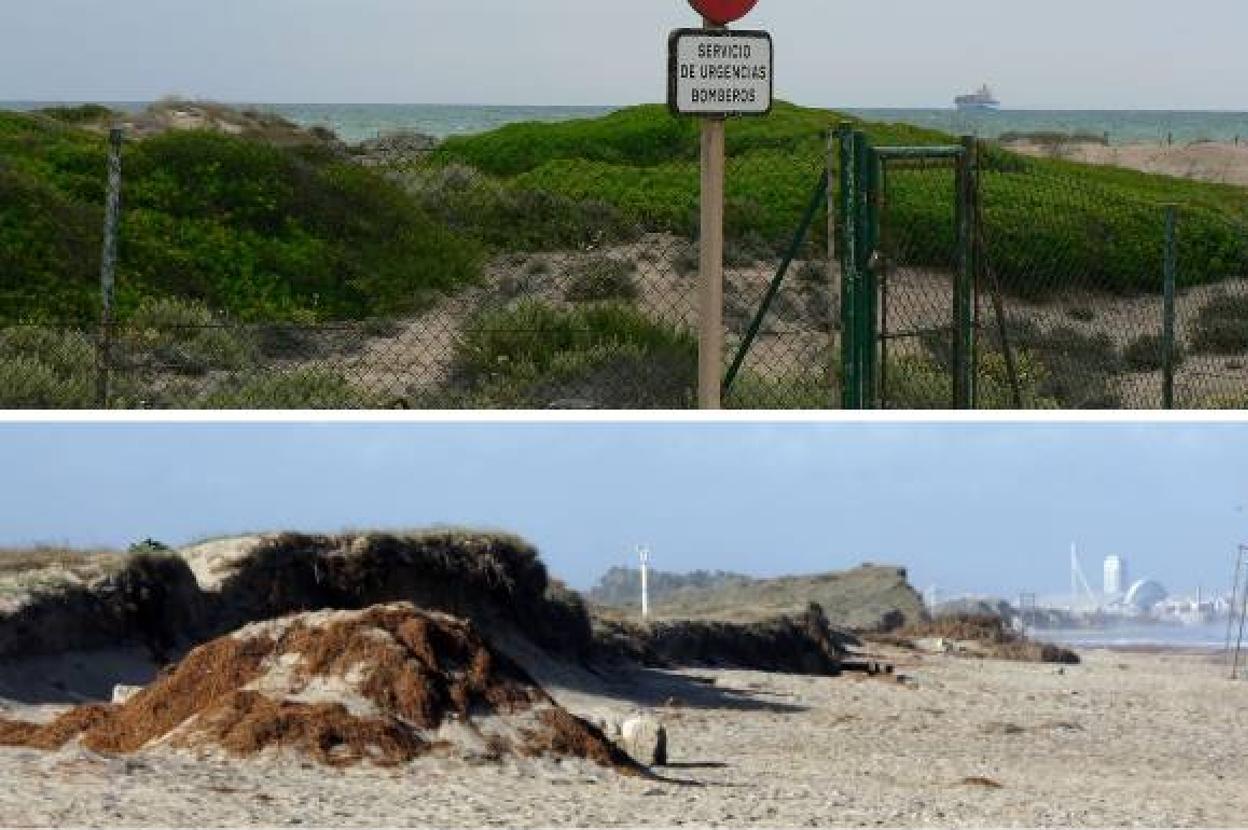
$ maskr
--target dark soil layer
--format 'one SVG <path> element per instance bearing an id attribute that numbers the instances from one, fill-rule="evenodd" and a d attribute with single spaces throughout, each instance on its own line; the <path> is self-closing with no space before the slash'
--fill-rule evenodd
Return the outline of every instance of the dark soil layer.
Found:
<path id="1" fill-rule="evenodd" d="M 0 615 L 0 659 L 109 647 L 130 641 L 147 645 L 160 661 L 203 624 L 206 608 L 194 576 L 185 561 L 173 555 L 152 553 L 130 556 L 120 568 L 110 569 L 84 584 L 72 584 L 40 595 L 17 611 Z"/>
<path id="2" fill-rule="evenodd" d="M 661 622 L 645 625 L 608 620 L 597 620 L 597 634 L 600 650 L 606 654 L 623 657 L 654 667 L 712 667 L 820 675 L 838 675 L 845 645 L 855 642 L 853 638 L 831 629 L 821 607 L 812 604 L 805 614 L 779 617 L 755 623 L 696 621 Z"/>
<path id="3" fill-rule="evenodd" d="M 423 608 L 470 618 L 485 632 L 502 629 L 519 633 L 553 653 L 574 659 L 587 653 L 593 642 L 588 613 L 578 596 L 550 578 L 535 548 L 514 537 L 446 531 L 426 534 L 317 536 L 286 534 L 261 540 L 216 591 L 202 591 L 186 562 L 176 555 L 155 554 L 131 557 L 121 569 L 88 581 L 45 590 L 17 611 L 0 615 L 0 660 L 137 643 L 147 644 L 160 662 L 187 648 L 251 623 L 297 612 L 330 609 L 360 609 L 387 602 L 409 601 Z"/>
<path id="4" fill-rule="evenodd" d="M 579 597 L 551 580 L 535 548 L 517 538 L 501 535 L 477 535 L 448 531 L 404 536 L 378 534 L 370 535 L 316 536 L 285 534 L 262 541 L 222 586 L 213 624 L 218 631 L 232 630 L 250 621 L 268 619 L 288 613 L 324 609 L 359 609 L 386 602 L 407 601 L 420 607 L 470 618 L 487 633 L 498 625 L 515 630 L 548 649 L 572 657 L 588 650 L 593 640 L 588 615 Z"/>

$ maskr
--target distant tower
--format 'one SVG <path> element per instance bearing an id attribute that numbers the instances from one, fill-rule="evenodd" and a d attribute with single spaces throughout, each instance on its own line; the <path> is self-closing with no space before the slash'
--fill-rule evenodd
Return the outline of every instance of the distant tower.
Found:
<path id="1" fill-rule="evenodd" d="M 637 551 L 640 562 L 642 615 L 644 619 L 648 619 L 650 613 L 648 587 L 648 572 L 650 557 L 650 553 L 649 549 L 644 547 L 638 547 Z"/>
<path id="2" fill-rule="evenodd" d="M 1126 562 L 1121 556 L 1111 555 L 1104 558 L 1103 573 L 1103 589 L 1106 596 L 1112 597 L 1121 595 L 1124 591 L 1124 586 L 1128 583 Z"/>
<path id="3" fill-rule="evenodd" d="M 1078 556 L 1077 544 L 1072 543 L 1070 564 L 1071 572 L 1071 611 L 1078 610 L 1081 598 L 1091 602 L 1093 606 L 1097 605 L 1097 600 L 1082 570 Z"/>

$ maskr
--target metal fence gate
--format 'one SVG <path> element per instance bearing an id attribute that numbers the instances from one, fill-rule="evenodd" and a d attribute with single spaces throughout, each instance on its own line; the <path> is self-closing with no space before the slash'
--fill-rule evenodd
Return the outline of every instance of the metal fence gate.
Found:
<path id="1" fill-rule="evenodd" d="M 838 134 L 840 153 L 840 203 L 838 213 L 838 248 L 842 277 L 842 402 L 846 409 L 904 408 L 971 408 L 975 407 L 977 302 L 976 293 L 976 156 L 974 140 L 951 146 L 911 147 L 874 147 L 863 132 L 843 129 Z"/>

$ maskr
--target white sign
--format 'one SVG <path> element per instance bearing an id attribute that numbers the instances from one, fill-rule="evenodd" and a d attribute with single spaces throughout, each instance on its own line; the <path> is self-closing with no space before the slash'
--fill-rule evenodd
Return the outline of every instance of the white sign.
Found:
<path id="1" fill-rule="evenodd" d="M 773 92 L 773 46 L 771 36 L 766 32 L 685 29 L 674 32 L 669 41 L 669 106 L 676 114 L 710 116 L 743 115 L 765 115 L 771 111 Z"/>

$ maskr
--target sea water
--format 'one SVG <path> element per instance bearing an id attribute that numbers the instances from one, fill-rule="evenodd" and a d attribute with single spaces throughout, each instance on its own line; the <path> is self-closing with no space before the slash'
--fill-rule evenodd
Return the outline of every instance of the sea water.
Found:
<path id="1" fill-rule="evenodd" d="M 906 123 L 959 135 L 972 134 L 995 139 L 1008 132 L 1054 131 L 1109 136 L 1111 143 L 1188 143 L 1204 140 L 1224 142 L 1248 141 L 1248 113 L 1226 112 L 1138 111 L 1043 111 L 1005 110 L 998 112 L 963 112 L 953 109 L 871 109 L 844 109 L 849 114 L 873 121 Z M 355 104 L 263 104 L 256 108 L 272 111 L 304 126 L 325 126 L 350 143 L 397 131 L 412 130 L 438 138 L 484 132 L 512 123 L 530 121 L 551 122 L 600 117 L 617 109 L 610 106 L 522 106 Z M 1 108 L 30 109 L 45 105 L 37 102 L 0 102 Z M 117 103 L 108 105 L 126 111 L 140 110 L 145 104 Z"/>
<path id="2" fill-rule="evenodd" d="M 1037 629 L 1030 633 L 1035 639 L 1078 648 L 1153 647 L 1170 648 L 1185 648 L 1205 650 L 1222 650 L 1226 645 L 1228 629 L 1227 621 L 1197 625 L 1167 625 L 1163 624 L 1141 625 L 1126 624 L 1095 629 Z M 1237 626 L 1231 634 L 1239 634 Z"/>

